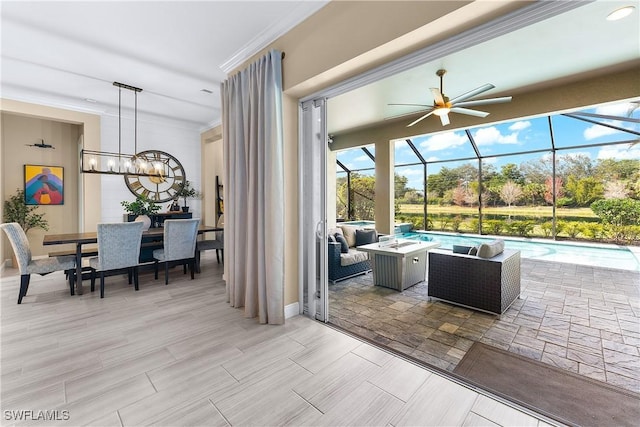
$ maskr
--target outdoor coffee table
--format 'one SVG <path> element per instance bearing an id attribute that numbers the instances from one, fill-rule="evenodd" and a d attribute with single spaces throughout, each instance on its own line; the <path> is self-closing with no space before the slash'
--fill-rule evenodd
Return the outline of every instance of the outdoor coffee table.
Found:
<path id="1" fill-rule="evenodd" d="M 374 281 L 374 285 L 390 288 L 401 291 L 422 281 L 426 280 L 427 256 L 427 251 L 440 246 L 440 242 L 432 241 L 420 241 L 404 239 L 400 239 L 388 246 L 382 245 L 378 242 L 357 247 L 358 250 L 369 253 L 371 258 Z"/>

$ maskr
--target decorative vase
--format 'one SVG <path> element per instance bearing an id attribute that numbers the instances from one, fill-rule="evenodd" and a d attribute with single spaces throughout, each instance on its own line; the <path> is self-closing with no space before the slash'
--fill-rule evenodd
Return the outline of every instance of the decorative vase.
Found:
<path id="1" fill-rule="evenodd" d="M 183 206 L 182 208 L 182 212 L 184 213 L 188 213 L 189 211 L 189 207 L 187 206 Z"/>
<path id="2" fill-rule="evenodd" d="M 151 219 L 149 216 L 145 215 L 140 215 L 136 217 L 134 221 L 138 222 L 142 222 L 144 224 L 143 227 L 143 231 L 147 231 L 150 228 L 151 224 Z"/>

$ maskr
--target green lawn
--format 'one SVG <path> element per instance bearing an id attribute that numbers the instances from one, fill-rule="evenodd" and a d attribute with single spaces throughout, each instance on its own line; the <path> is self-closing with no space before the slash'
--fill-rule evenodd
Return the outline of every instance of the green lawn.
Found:
<path id="1" fill-rule="evenodd" d="M 536 207 L 516 206 L 509 207 L 486 207 L 482 209 L 483 214 L 524 216 L 539 217 L 552 217 L 552 207 L 548 206 Z M 471 216 L 477 215 L 478 211 L 477 207 L 443 206 L 427 205 L 427 211 L 429 215 L 436 214 L 451 214 Z M 596 218 L 596 216 L 590 208 L 556 208 L 556 215 L 559 217 L 573 217 Z M 423 214 L 423 206 L 418 204 L 399 204 L 400 214 Z"/>

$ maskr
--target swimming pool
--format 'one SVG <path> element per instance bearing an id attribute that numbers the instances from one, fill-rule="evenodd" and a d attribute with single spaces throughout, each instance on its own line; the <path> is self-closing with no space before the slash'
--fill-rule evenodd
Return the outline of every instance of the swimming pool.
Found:
<path id="1" fill-rule="evenodd" d="M 522 239 L 499 237 L 505 241 L 505 248 L 520 250 L 522 258 L 530 258 L 540 260 L 555 261 L 583 265 L 640 271 L 640 248 L 598 244 L 586 244 L 555 242 L 551 242 L 539 239 Z M 418 239 L 428 241 L 434 240 L 441 242 L 441 248 L 450 249 L 455 245 L 475 246 L 495 239 L 495 237 L 487 237 L 475 235 L 414 231 L 412 232 L 395 234 L 399 238 Z"/>

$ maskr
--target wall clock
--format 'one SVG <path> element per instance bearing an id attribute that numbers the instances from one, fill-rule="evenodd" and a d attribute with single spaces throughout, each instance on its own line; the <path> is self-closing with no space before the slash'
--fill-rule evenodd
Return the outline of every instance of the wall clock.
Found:
<path id="1" fill-rule="evenodd" d="M 179 161 L 173 156 L 165 152 L 157 150 L 147 150 L 136 154 L 134 165 L 139 174 L 128 174 L 124 175 L 124 179 L 127 186 L 132 193 L 137 196 L 142 195 L 156 202 L 165 202 L 176 198 L 176 194 L 180 191 L 186 181 L 185 170 Z"/>

